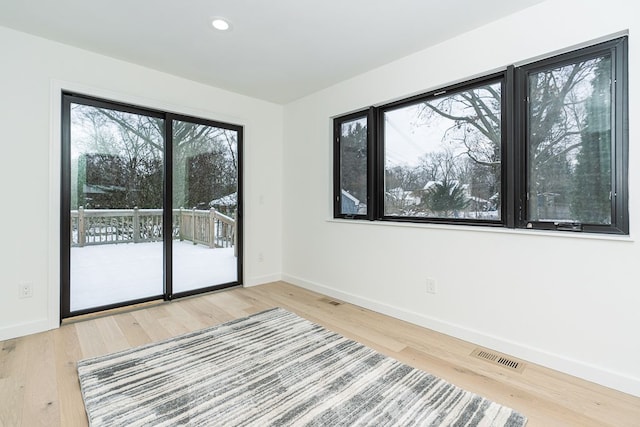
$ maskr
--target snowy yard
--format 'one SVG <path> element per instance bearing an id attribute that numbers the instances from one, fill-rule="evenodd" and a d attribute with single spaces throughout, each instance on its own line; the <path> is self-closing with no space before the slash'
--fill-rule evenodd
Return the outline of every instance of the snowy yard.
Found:
<path id="1" fill-rule="evenodd" d="M 162 242 L 152 243 L 131 243 L 77 247 L 71 248 L 71 310 L 74 311 L 163 294 L 162 267 Z M 184 241 L 173 241 L 173 292 L 176 293 L 231 282 L 237 280 L 237 259 L 232 248 L 218 248 L 214 249 Z"/>

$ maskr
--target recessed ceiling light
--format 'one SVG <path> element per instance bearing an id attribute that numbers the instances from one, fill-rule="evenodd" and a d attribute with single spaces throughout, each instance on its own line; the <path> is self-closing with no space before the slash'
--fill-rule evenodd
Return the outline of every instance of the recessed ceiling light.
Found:
<path id="1" fill-rule="evenodd" d="M 212 26 L 216 29 L 222 31 L 227 31 L 230 27 L 230 26 L 229 22 L 222 18 L 216 18 L 212 20 Z"/>

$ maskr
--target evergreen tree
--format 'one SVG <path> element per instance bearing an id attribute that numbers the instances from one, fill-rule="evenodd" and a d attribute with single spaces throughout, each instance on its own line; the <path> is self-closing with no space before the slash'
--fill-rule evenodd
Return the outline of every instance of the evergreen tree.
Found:
<path id="1" fill-rule="evenodd" d="M 366 203 L 367 197 L 367 128 L 359 120 L 353 124 L 349 125 L 347 129 L 343 129 L 343 133 L 340 140 L 341 158 L 341 189 L 352 195 L 361 201 L 361 203 Z"/>
<path id="2" fill-rule="evenodd" d="M 577 156 L 577 163 L 573 176 L 573 188 L 571 202 L 571 211 L 573 219 L 584 223 L 601 224 L 611 224 L 611 202 L 610 198 L 611 184 L 611 127 L 610 66 L 610 59 L 602 59 L 595 68 L 595 76 L 592 82 L 593 91 L 585 103 L 586 114 L 583 129 L 581 133 L 581 149 Z"/>
<path id="3" fill-rule="evenodd" d="M 424 192 L 423 203 L 426 208 L 441 217 L 451 217 L 455 212 L 463 210 L 468 206 L 469 201 L 462 186 L 456 181 L 443 180 L 442 182 L 435 182 Z"/>

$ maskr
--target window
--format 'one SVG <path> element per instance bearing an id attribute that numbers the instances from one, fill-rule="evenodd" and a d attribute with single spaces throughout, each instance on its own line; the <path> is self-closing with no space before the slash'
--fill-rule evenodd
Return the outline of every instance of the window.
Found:
<path id="1" fill-rule="evenodd" d="M 334 182 L 335 190 L 334 213 L 335 217 L 364 218 L 368 217 L 369 210 L 368 205 L 370 201 L 369 190 L 369 131 L 369 111 L 355 113 L 338 119 L 334 123 L 335 137 L 334 149 L 336 153 L 334 167 L 335 173 Z"/>
<path id="2" fill-rule="evenodd" d="M 456 219 L 500 221 L 501 211 L 502 91 L 502 77 L 458 88 L 442 90 L 428 96 L 380 109 L 384 152 L 384 179 L 383 216 L 390 218 L 407 218 Z"/>
<path id="3" fill-rule="evenodd" d="M 510 66 L 503 72 L 334 119 L 335 144 L 334 155 L 334 216 L 342 218 L 497 226 L 517 228 L 628 234 L 627 145 L 627 41 L 625 37 L 518 67 Z"/>
<path id="4" fill-rule="evenodd" d="M 624 41 L 620 40 L 578 52 L 553 58 L 523 67 L 519 71 L 519 81 L 525 86 L 527 103 L 524 113 L 526 187 L 525 226 L 529 228 L 560 229 L 628 233 L 626 175 L 626 74 Z"/>

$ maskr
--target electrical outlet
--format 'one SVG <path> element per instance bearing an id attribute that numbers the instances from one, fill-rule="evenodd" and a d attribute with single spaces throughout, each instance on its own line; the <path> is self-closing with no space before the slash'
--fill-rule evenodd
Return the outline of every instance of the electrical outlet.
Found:
<path id="1" fill-rule="evenodd" d="M 21 283 L 23 284 L 19 284 L 19 297 L 22 298 L 29 298 L 33 297 L 33 285 L 30 283 Z"/>
<path id="2" fill-rule="evenodd" d="M 435 279 L 431 278 L 427 278 L 426 281 L 426 289 L 427 293 L 434 294 L 438 293 L 437 292 L 437 284 Z"/>
<path id="3" fill-rule="evenodd" d="M 258 262 L 262 262 L 264 261 L 264 257 L 263 252 L 259 252 L 258 257 Z"/>

